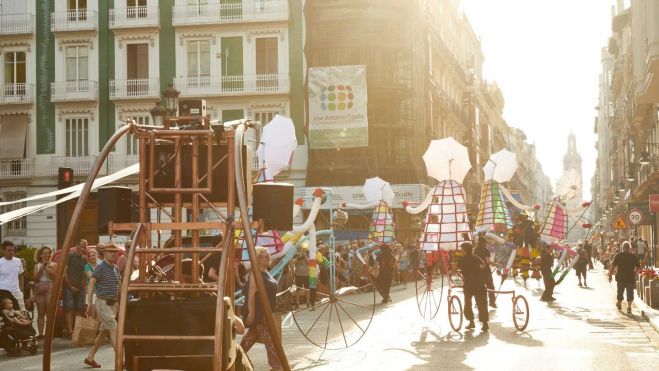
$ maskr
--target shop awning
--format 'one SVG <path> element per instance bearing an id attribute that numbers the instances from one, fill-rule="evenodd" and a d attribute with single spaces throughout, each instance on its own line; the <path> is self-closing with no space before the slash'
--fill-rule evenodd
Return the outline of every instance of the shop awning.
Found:
<path id="1" fill-rule="evenodd" d="M 27 115 L 4 115 L 0 120 L 0 160 L 19 159 L 25 158 L 24 157 L 27 129 Z"/>

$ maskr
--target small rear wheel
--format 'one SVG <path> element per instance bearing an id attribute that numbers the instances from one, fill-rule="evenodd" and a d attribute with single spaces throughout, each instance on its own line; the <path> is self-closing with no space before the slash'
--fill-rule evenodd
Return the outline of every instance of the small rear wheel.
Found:
<path id="1" fill-rule="evenodd" d="M 513 300 L 513 320 L 514 324 L 518 331 L 524 331 L 528 325 L 529 317 L 529 307 L 527 299 L 521 295 L 517 295 Z"/>
<path id="2" fill-rule="evenodd" d="M 37 353 L 38 348 L 36 344 L 34 342 L 30 344 L 28 348 L 29 352 L 29 353 L 33 355 Z"/>
<path id="3" fill-rule="evenodd" d="M 463 319 L 463 309 L 461 301 L 458 296 L 453 295 L 449 298 L 448 305 L 448 312 L 449 322 L 451 327 L 455 332 L 460 331 L 462 325 Z"/>

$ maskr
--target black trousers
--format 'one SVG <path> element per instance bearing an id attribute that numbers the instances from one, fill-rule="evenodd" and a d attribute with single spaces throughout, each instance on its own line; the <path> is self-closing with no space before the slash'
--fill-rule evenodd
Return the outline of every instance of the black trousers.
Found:
<path id="1" fill-rule="evenodd" d="M 479 321 L 483 323 L 489 321 L 489 315 L 487 307 L 487 302 L 486 287 L 471 288 L 473 287 L 464 287 L 464 293 L 465 303 L 464 314 L 466 319 L 470 321 L 474 321 L 473 304 L 472 299 L 475 299 L 478 311 L 479 317 Z"/>
<path id="2" fill-rule="evenodd" d="M 555 281 L 550 272 L 549 274 L 543 274 L 543 280 L 545 288 L 545 290 L 542 295 L 541 299 L 549 299 L 553 297 L 553 294 L 555 285 Z"/>
<path id="3" fill-rule="evenodd" d="M 491 271 L 487 267 L 483 272 L 486 288 L 490 290 L 495 290 Z M 489 303 L 494 303 L 496 300 L 496 296 L 494 292 L 488 292 L 489 299 Z"/>
<path id="4" fill-rule="evenodd" d="M 393 271 L 389 269 L 384 270 L 380 270 L 380 271 L 375 283 L 377 288 L 383 299 L 389 299 L 391 285 L 393 277 Z"/>

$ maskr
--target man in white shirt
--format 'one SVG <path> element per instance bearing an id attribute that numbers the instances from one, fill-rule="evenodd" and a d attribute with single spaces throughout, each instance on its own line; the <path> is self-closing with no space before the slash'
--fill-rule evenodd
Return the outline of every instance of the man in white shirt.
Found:
<path id="1" fill-rule="evenodd" d="M 23 266 L 20 259 L 14 257 L 15 248 L 13 242 L 7 240 L 2 243 L 3 256 L 0 260 L 0 290 L 6 290 L 10 292 L 18 302 L 21 311 L 26 311 L 23 293 Z"/>
<path id="2" fill-rule="evenodd" d="M 639 237 L 637 241 L 636 248 L 636 254 L 638 258 L 641 263 L 641 267 L 645 267 L 645 262 L 646 254 L 648 250 L 647 248 L 647 244 L 643 239 Z"/>

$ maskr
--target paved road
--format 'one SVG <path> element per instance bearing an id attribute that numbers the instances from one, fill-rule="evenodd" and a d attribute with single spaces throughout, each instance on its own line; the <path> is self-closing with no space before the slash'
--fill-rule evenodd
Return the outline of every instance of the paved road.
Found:
<path id="1" fill-rule="evenodd" d="M 510 297 L 500 296 L 498 309 L 490 311 L 491 327 L 488 333 L 480 332 L 479 325 L 475 331 L 451 332 L 448 324 L 445 299 L 437 317 L 430 321 L 422 320 L 417 312 L 413 284 L 405 290 L 396 285 L 392 290 L 393 303 L 384 305 L 378 303 L 373 322 L 360 342 L 347 349 L 332 351 L 319 350 L 300 335 L 294 324 L 282 331 L 289 360 L 295 370 L 387 370 L 460 369 L 589 370 L 655 370 L 659 362 L 659 337 L 646 322 L 642 322 L 638 313 L 629 316 L 615 310 L 613 290 L 600 268 L 590 273 L 588 289 L 577 287 L 575 275 L 570 275 L 556 290 L 557 301 L 550 305 L 537 301 L 542 289 L 537 281 L 529 279 L 527 290 L 518 282 L 507 281 L 504 288 L 514 288 L 527 297 L 531 306 L 531 318 L 526 333 L 516 332 L 512 323 Z M 80 370 L 86 349 L 71 348 L 62 342 L 57 342 L 53 366 L 59 370 Z M 0 369 L 15 370 L 40 370 L 41 359 L 39 355 L 17 358 L 0 356 Z M 268 370 L 264 347 L 258 344 L 249 352 L 256 370 Z M 112 353 L 110 347 L 104 347 L 97 359 L 105 371 L 111 369 Z"/>

